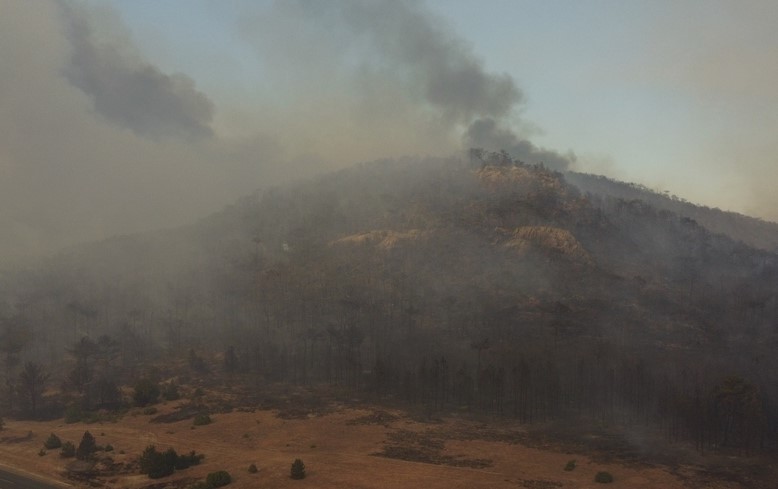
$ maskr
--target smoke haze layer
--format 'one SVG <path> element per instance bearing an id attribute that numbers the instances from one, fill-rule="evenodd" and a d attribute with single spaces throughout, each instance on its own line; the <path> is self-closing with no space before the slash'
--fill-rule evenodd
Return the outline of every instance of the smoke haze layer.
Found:
<path id="1" fill-rule="evenodd" d="M 468 145 L 519 152 L 514 156 L 563 169 L 570 163 L 565 157 L 538 149 L 511 130 L 524 99 L 522 91 L 508 74 L 488 72 L 468 44 L 419 1 L 276 2 L 268 6 L 248 5 L 234 34 L 250 46 L 266 81 L 236 104 L 221 106 L 186 73 L 169 72 L 144 57 L 118 13 L 104 4 L 62 0 L 30 2 L 2 0 L 0 52 L 4 66 L 14 66 L 0 75 L 0 223 L 6 231 L 0 241 L 0 258 L 4 261 L 51 251 L 76 242 L 173 225 L 200 217 L 260 187 L 375 158 L 456 153 Z"/>

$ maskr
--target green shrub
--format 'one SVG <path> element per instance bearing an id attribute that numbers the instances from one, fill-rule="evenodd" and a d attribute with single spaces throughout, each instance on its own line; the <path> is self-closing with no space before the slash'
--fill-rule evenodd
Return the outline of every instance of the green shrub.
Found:
<path id="1" fill-rule="evenodd" d="M 67 424 L 72 424 L 81 421 L 82 417 L 83 417 L 83 413 L 81 409 L 78 405 L 73 404 L 67 407 L 64 414 L 64 422 Z"/>
<path id="2" fill-rule="evenodd" d="M 194 426 L 200 426 L 207 425 L 213 422 L 212 421 L 212 420 L 208 414 L 199 414 L 195 417 L 193 422 Z"/>
<path id="3" fill-rule="evenodd" d="M 60 453 L 61 457 L 65 458 L 69 458 L 74 457 L 76 453 L 76 449 L 73 443 L 69 441 L 65 441 L 62 445 Z"/>
<path id="4" fill-rule="evenodd" d="M 158 411 L 156 407 L 150 406 L 145 408 L 144 408 L 142 412 L 145 415 L 153 415 L 157 413 Z"/>
<path id="5" fill-rule="evenodd" d="M 141 473 L 147 474 L 150 479 L 158 479 L 172 474 L 175 469 L 176 456 L 175 452 L 172 448 L 165 452 L 158 452 L 154 445 L 149 445 L 142 454 L 139 460 L 140 469 Z"/>
<path id="6" fill-rule="evenodd" d="M 170 448 L 163 452 L 157 451 L 154 445 L 149 445 L 142 454 L 139 460 L 140 469 L 141 473 L 147 474 L 149 478 L 156 479 L 170 475 L 176 470 L 181 470 L 200 463 L 204 456 L 191 451 L 189 455 L 178 455 L 174 449 Z"/>
<path id="7" fill-rule="evenodd" d="M 136 383 L 134 387 L 133 400 L 136 405 L 142 407 L 156 403 L 160 394 L 159 387 L 157 383 L 148 378 L 141 378 Z"/>
<path id="8" fill-rule="evenodd" d="M 51 433 L 49 437 L 45 441 L 43 446 L 47 449 L 54 449 L 61 448 L 62 444 L 61 439 L 57 436 L 55 434 Z"/>
<path id="9" fill-rule="evenodd" d="M 190 467 L 191 466 L 200 464 L 205 455 L 201 454 L 196 454 L 195 451 L 191 451 L 188 455 L 179 455 L 176 461 L 175 466 L 176 470 L 182 470 Z"/>
<path id="10" fill-rule="evenodd" d="M 576 467 L 576 460 L 571 460 L 569 461 L 568 461 L 564 468 L 565 471 L 573 471 Z"/>
<path id="11" fill-rule="evenodd" d="M 177 384 L 171 383 L 165 386 L 163 390 L 163 395 L 164 399 L 168 401 L 172 401 L 180 399 L 180 395 Z"/>
<path id="12" fill-rule="evenodd" d="M 221 487 L 230 484 L 232 480 L 230 474 L 227 472 L 222 470 L 222 471 L 213 472 L 208 474 L 206 478 L 206 483 L 208 487 L 215 488 Z"/>
<path id="13" fill-rule="evenodd" d="M 107 452 L 111 452 L 115 449 L 114 448 L 111 444 L 107 444 L 104 448 L 104 451 Z"/>
<path id="14" fill-rule="evenodd" d="M 295 459 L 291 466 L 290 477 L 297 480 L 304 479 L 305 477 L 305 468 L 304 464 L 302 460 L 298 458 L 299 459 Z"/>
<path id="15" fill-rule="evenodd" d="M 612 475 L 609 472 L 601 471 L 595 475 L 594 481 L 600 483 L 612 483 L 614 479 Z"/>
<path id="16" fill-rule="evenodd" d="M 76 451 L 76 458 L 80 460 L 86 460 L 92 457 L 92 455 L 96 452 L 97 448 L 96 442 L 94 437 L 89 431 L 85 431 L 81 441 Z"/>
<path id="17" fill-rule="evenodd" d="M 47 453 L 45 449 L 40 449 L 38 453 L 38 456 L 45 456 Z"/>
<path id="18" fill-rule="evenodd" d="M 251 463 L 248 468 L 248 472 L 253 474 L 258 472 L 258 469 L 256 465 L 256 464 Z"/>

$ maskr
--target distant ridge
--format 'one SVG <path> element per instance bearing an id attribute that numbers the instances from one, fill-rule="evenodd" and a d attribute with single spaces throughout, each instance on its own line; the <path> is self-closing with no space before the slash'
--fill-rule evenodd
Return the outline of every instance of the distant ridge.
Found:
<path id="1" fill-rule="evenodd" d="M 726 235 L 731 238 L 757 248 L 773 252 L 778 251 L 778 223 L 773 222 L 737 213 L 695 204 L 678 197 L 666 195 L 639 184 L 622 182 L 604 176 L 573 172 L 566 172 L 565 179 L 585 193 L 626 200 L 641 200 L 660 210 L 666 210 L 691 219 L 712 232 Z"/>

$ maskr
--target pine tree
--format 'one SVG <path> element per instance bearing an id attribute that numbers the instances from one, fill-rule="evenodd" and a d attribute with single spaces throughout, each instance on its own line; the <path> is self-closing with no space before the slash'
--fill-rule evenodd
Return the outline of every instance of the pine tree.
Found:
<path id="1" fill-rule="evenodd" d="M 97 448 L 95 439 L 93 435 L 88 431 L 86 431 L 83 436 L 81 441 L 76 451 L 76 458 L 80 460 L 84 460 L 88 459 L 95 453 Z"/>
<path id="2" fill-rule="evenodd" d="M 305 478 L 305 468 L 304 464 L 302 460 L 298 458 L 292 463 L 291 468 L 291 475 L 290 473 L 292 479 L 300 480 Z"/>

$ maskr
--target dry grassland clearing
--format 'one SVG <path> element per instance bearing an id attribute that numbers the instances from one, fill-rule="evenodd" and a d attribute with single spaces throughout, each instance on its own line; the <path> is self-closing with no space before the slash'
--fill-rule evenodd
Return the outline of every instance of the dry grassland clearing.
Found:
<path id="1" fill-rule="evenodd" d="M 187 407 L 187 401 L 176 401 L 158 405 L 156 414 L 144 415 L 141 409 L 132 410 L 117 422 L 63 424 L 62 419 L 46 422 L 10 421 L 0 435 L 0 456 L 2 463 L 80 487 L 139 488 L 184 488 L 218 470 L 227 470 L 234 478 L 230 488 L 423 488 L 427 489 L 486 488 L 522 488 L 537 489 L 606 487 L 640 489 L 736 488 L 759 487 L 731 477 L 718 477 L 695 466 L 649 464 L 609 457 L 603 451 L 571 451 L 569 446 L 539 441 L 519 425 L 494 424 L 456 418 L 429 421 L 417 420 L 405 413 L 366 406 L 358 408 L 335 404 L 319 411 L 240 408 L 227 413 L 212 414 L 213 423 L 194 427 L 192 417 L 174 422 L 154 422 Z M 57 449 L 38 455 L 50 432 L 77 445 L 86 429 L 92 433 L 100 446 L 112 445 L 113 452 L 99 452 L 100 462 L 80 480 L 67 470 L 73 459 L 62 459 Z M 138 473 L 137 458 L 150 443 L 161 449 L 173 448 L 182 454 L 193 450 L 206 455 L 202 463 L 156 481 Z M 303 480 L 290 480 L 290 465 L 297 458 L 304 460 L 307 477 Z M 593 481 L 598 471 L 611 472 L 615 482 L 606 486 Z M 574 470 L 564 470 L 569 460 L 575 460 Z M 248 473 L 250 464 L 257 464 L 258 473 Z"/>

